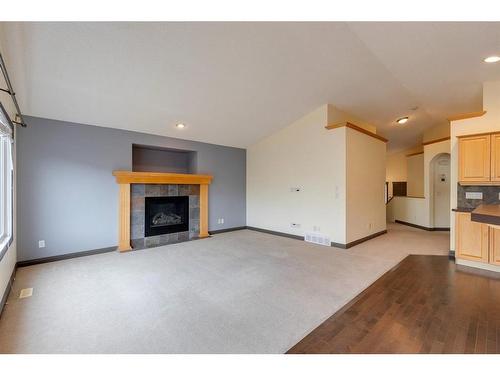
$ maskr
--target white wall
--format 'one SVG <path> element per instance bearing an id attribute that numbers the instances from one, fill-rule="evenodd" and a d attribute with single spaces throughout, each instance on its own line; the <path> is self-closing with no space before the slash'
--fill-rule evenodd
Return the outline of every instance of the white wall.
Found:
<path id="1" fill-rule="evenodd" d="M 16 209 L 16 188 L 15 184 L 16 178 L 16 161 L 14 158 L 14 209 L 13 230 L 14 240 L 7 252 L 5 254 L 0 262 L 0 299 L 2 298 L 7 287 L 12 273 L 17 262 L 16 239 L 16 219 L 15 215 Z M 1 92 L 0 98 L 6 110 L 11 117 L 14 115 L 14 107 L 10 98 L 7 94 Z M 10 62 L 5 55 L 2 45 L 5 45 L 3 39 L 2 27 L 0 24 L 0 50 L 2 53 L 8 67 Z M 0 87 L 6 87 L 2 76 L 0 79 Z M 14 146 L 14 156 L 15 154 L 15 144 Z"/>
<path id="2" fill-rule="evenodd" d="M 395 196 L 387 205 L 386 209 L 387 211 L 387 220 L 393 222 L 397 220 L 426 227 L 428 227 L 428 206 L 426 200 L 423 198 L 415 198 L 411 197 Z"/>
<path id="3" fill-rule="evenodd" d="M 352 129 L 347 129 L 347 220 L 347 242 L 351 242 L 386 229 L 386 217 L 384 197 L 384 191 L 386 168 L 385 160 L 386 156 L 386 143 Z"/>
<path id="4" fill-rule="evenodd" d="M 314 226 L 319 227 L 321 232 L 330 235 L 333 242 L 346 243 L 346 227 L 345 223 L 346 209 L 346 145 L 345 140 L 346 128 L 341 128 L 330 131 L 325 129 L 328 119 L 328 106 L 325 105 L 296 121 L 287 127 L 252 146 L 247 149 L 247 225 L 302 236 L 307 231 L 312 231 Z M 297 193 L 289 191 L 294 187 L 300 187 L 301 191 Z M 290 223 L 299 223 L 301 228 L 292 228 Z"/>
<path id="5" fill-rule="evenodd" d="M 483 85 L 483 109 L 487 111 L 485 115 L 476 118 L 454 121 L 451 124 L 451 189 L 450 204 L 453 209 L 457 206 L 458 161 L 458 143 L 457 136 L 480 133 L 500 131 L 500 80 L 493 82 L 485 82 Z M 450 246 L 451 250 L 455 251 L 455 216 L 454 212 L 450 212 Z"/>

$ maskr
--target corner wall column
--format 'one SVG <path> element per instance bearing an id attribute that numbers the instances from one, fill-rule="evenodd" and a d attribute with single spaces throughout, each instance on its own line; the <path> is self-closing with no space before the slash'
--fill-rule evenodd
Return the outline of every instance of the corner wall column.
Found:
<path id="1" fill-rule="evenodd" d="M 119 184 L 119 201 L 118 236 L 119 241 L 118 246 L 118 251 L 123 252 L 128 251 L 132 249 L 130 243 L 130 184 L 126 183 L 121 183 L 123 184 Z"/>
<path id="2" fill-rule="evenodd" d="M 208 228 L 208 184 L 200 184 L 200 229 L 199 238 L 209 237 Z"/>

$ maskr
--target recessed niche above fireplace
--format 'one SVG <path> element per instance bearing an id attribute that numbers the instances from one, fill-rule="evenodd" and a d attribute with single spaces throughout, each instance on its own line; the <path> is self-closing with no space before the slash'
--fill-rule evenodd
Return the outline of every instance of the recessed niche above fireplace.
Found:
<path id="1" fill-rule="evenodd" d="M 144 220 L 145 237 L 155 236 L 165 234 L 175 233 L 187 231 L 189 230 L 189 196 L 176 196 L 174 197 L 146 197 L 145 200 L 145 222 Z"/>
<path id="2" fill-rule="evenodd" d="M 175 173 L 196 173 L 196 152 L 192 151 L 164 148 L 142 145 L 138 145 L 134 144 L 132 147 L 132 170 L 139 172 L 152 172 Z"/>

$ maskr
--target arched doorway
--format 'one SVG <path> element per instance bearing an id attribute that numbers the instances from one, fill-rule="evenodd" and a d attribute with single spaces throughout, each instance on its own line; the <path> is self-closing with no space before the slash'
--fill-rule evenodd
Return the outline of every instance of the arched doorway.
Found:
<path id="1" fill-rule="evenodd" d="M 437 155 L 431 160 L 430 169 L 431 203 L 431 210 L 432 228 L 450 228 L 450 153 L 442 153 Z"/>

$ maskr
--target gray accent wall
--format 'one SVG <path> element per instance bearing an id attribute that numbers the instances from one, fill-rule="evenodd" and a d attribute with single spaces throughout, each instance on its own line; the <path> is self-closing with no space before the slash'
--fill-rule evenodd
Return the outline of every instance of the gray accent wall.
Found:
<path id="1" fill-rule="evenodd" d="M 116 246 L 118 229 L 118 187 L 112 174 L 112 170 L 132 170 L 132 145 L 136 144 L 196 152 L 194 160 L 190 162 L 196 173 L 213 175 L 214 179 L 209 189 L 209 230 L 218 230 L 246 225 L 246 150 L 116 129 L 31 117 L 27 117 L 28 128 L 17 128 L 17 242 L 18 262 L 26 260 Z M 38 248 L 38 240 L 45 240 L 46 248 Z M 217 224 L 217 218 L 224 218 L 224 224 Z"/>

